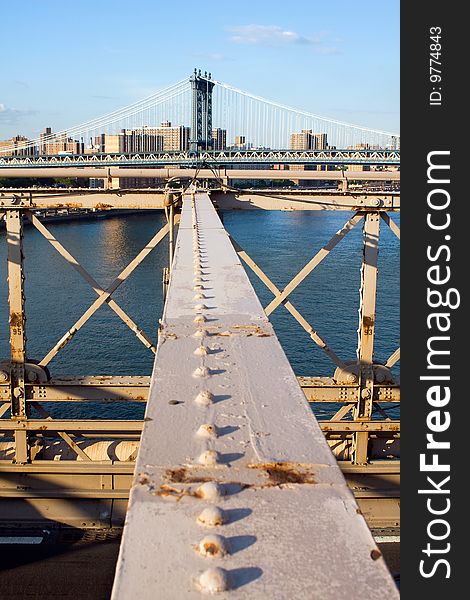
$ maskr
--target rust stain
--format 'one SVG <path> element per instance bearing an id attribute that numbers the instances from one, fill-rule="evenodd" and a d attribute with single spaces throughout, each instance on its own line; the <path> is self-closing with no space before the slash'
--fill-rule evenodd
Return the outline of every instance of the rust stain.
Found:
<path id="1" fill-rule="evenodd" d="M 146 473 L 140 473 L 136 482 L 142 485 L 150 484 L 150 479 L 148 474 Z"/>
<path id="2" fill-rule="evenodd" d="M 184 496 L 189 496 L 198 497 L 198 495 L 190 490 L 182 489 L 178 489 L 166 484 L 162 484 L 158 490 L 152 493 L 155 495 L 161 497 L 175 497 L 176 501 L 180 501 Z"/>
<path id="3" fill-rule="evenodd" d="M 256 325 L 232 325 L 229 330 L 220 333 L 216 333 L 213 335 L 226 336 L 224 337 L 235 335 L 244 335 L 247 337 L 253 336 L 262 337 L 271 337 L 272 334 L 265 331 L 260 327 Z"/>
<path id="4" fill-rule="evenodd" d="M 22 314 L 17 312 L 12 312 L 10 315 L 10 325 L 13 327 L 22 327 L 23 323 L 23 321 Z"/>
<path id="5" fill-rule="evenodd" d="M 216 543 L 212 542 L 208 542 L 204 544 L 203 543 L 204 552 L 208 555 L 213 556 L 217 556 L 215 555 L 219 554 L 220 549 L 218 545 Z"/>
<path id="6" fill-rule="evenodd" d="M 195 476 L 190 475 L 185 467 L 178 467 L 180 468 L 166 469 L 164 476 L 165 480 L 171 483 L 203 483 L 213 480 L 209 477 Z"/>
<path id="7" fill-rule="evenodd" d="M 99 203 L 95 205 L 95 208 L 98 210 L 105 210 L 112 209 L 114 205 L 102 203 Z"/>
<path id="8" fill-rule="evenodd" d="M 253 464 L 247 466 L 250 468 L 257 469 L 265 471 L 268 477 L 268 483 L 261 487 L 266 487 L 279 486 L 285 484 L 315 484 L 316 482 L 313 474 L 309 466 L 296 463 L 291 463 L 275 462 L 277 463 Z"/>
<path id="9" fill-rule="evenodd" d="M 362 321 L 363 327 L 363 331 L 364 335 L 372 335 L 374 327 L 375 322 L 374 318 L 373 318 L 369 316 L 364 316 Z"/>

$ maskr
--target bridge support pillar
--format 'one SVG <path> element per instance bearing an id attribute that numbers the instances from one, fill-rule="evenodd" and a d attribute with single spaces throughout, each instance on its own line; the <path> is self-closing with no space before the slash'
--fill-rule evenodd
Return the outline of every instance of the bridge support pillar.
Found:
<path id="1" fill-rule="evenodd" d="M 192 89 L 192 121 L 190 146 L 192 151 L 207 150 L 212 147 L 212 91 L 214 86 L 214 82 L 210 81 L 211 75 L 206 73 L 202 77 L 200 69 L 198 74 L 195 70 L 190 80 Z"/>
<path id="2" fill-rule="evenodd" d="M 359 396 L 354 413 L 355 421 L 371 420 L 374 394 L 374 371 L 373 367 L 376 302 L 378 246 L 380 227 L 380 213 L 376 212 L 365 213 L 363 230 L 364 242 L 361 276 L 357 359 L 360 366 L 359 373 Z M 358 464 L 366 464 L 368 460 L 368 450 L 369 434 L 365 432 L 356 432 L 354 462 Z"/>
<path id="3" fill-rule="evenodd" d="M 8 266 L 8 290 L 11 360 L 10 374 L 11 390 L 11 418 L 18 421 L 25 421 L 27 417 L 27 412 L 25 382 L 25 368 L 26 356 L 25 309 L 23 251 L 23 215 L 21 210 L 10 209 L 6 213 L 7 248 Z M 15 462 L 25 464 L 28 460 L 28 443 L 26 431 L 18 430 L 15 433 Z"/>

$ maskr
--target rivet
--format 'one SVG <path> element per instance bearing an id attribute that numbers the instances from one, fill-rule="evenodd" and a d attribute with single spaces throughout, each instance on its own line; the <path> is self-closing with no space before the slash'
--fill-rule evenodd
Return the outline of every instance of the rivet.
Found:
<path id="1" fill-rule="evenodd" d="M 218 434 L 217 432 L 217 428 L 214 424 L 210 423 L 205 423 L 207 424 L 202 424 L 199 428 L 196 433 L 197 436 L 203 438 L 216 438 Z"/>
<path id="2" fill-rule="evenodd" d="M 195 377 L 207 377 L 209 374 L 209 370 L 207 367 L 203 366 L 204 367 L 200 367 L 196 368 L 192 375 Z"/>
<path id="3" fill-rule="evenodd" d="M 220 508 L 215 506 L 211 506 L 205 508 L 196 519 L 198 524 L 210 527 L 215 527 L 223 525 L 225 523 L 225 519 L 224 514 Z"/>
<path id="4" fill-rule="evenodd" d="M 207 306 L 201 303 L 197 304 L 196 304 L 194 308 L 196 309 L 194 310 L 203 310 L 207 308 Z"/>
<path id="5" fill-rule="evenodd" d="M 229 578 L 226 570 L 217 567 L 208 569 L 199 576 L 196 583 L 201 592 L 212 594 L 227 591 L 229 588 Z"/>
<path id="6" fill-rule="evenodd" d="M 203 285 L 199 284 L 197 284 L 193 286 L 193 289 L 194 291 L 199 290 L 203 290 L 205 289 Z"/>
<path id="7" fill-rule="evenodd" d="M 205 346 L 201 345 L 197 347 L 194 352 L 194 355 L 199 356 L 207 355 L 209 351 L 208 352 L 208 348 Z"/>
<path id="8" fill-rule="evenodd" d="M 198 458 L 198 463 L 202 465 L 211 466 L 215 465 L 220 463 L 220 456 L 217 451 L 210 449 L 212 450 L 207 450 L 202 453 Z"/>
<path id="9" fill-rule="evenodd" d="M 195 317 L 194 322 L 194 323 L 198 323 L 205 322 L 207 320 L 205 316 L 201 314 L 199 314 Z"/>
<path id="10" fill-rule="evenodd" d="M 209 481 L 204 483 L 196 489 L 195 495 L 199 497 L 206 500 L 213 500 L 220 499 L 223 495 L 223 489 L 218 483 L 213 481 Z"/>
<path id="11" fill-rule="evenodd" d="M 209 335 L 207 330 L 203 329 L 198 329 L 193 335 L 194 337 L 199 338 L 206 337 Z"/>
<path id="12" fill-rule="evenodd" d="M 213 558 L 219 558 L 224 556 L 229 553 L 227 547 L 226 541 L 224 537 L 216 534 L 206 535 L 198 544 L 197 547 L 198 552 L 203 556 Z"/>
<path id="13" fill-rule="evenodd" d="M 204 391 L 199 392 L 195 399 L 195 403 L 201 406 L 207 406 L 214 402 L 214 397 L 212 393 L 211 392 L 207 390 L 202 390 Z"/>
<path id="14" fill-rule="evenodd" d="M 197 293 L 193 298 L 193 300 L 199 300 L 204 299 L 207 297 L 202 293 Z"/>

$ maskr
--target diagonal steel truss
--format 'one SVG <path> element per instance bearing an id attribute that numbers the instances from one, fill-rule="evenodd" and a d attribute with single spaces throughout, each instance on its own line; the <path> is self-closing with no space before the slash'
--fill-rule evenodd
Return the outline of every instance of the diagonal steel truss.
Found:
<path id="1" fill-rule="evenodd" d="M 130 400 L 145 401 L 149 383 L 133 382 L 139 378 L 110 378 L 109 382 L 84 379 L 80 381 L 35 380 L 36 372 L 46 367 L 98 309 L 106 302 L 150 351 L 155 352 L 155 346 L 152 340 L 113 299 L 112 295 L 152 250 L 169 234 L 169 265 L 173 262 L 174 226 L 179 220 L 173 203 L 168 204 L 166 212 L 168 223 L 162 227 L 105 290 L 38 219 L 24 207 L 12 207 L 5 211 L 7 230 L 10 320 L 10 338 L 12 354 L 8 385 L 0 385 L 0 418 L 11 409 L 11 419 L 1 421 L 0 436 L 9 431 L 13 433 L 15 440 L 15 461 L 22 464 L 30 461 L 32 452 L 27 437 L 39 431 L 55 432 L 85 464 L 93 461 L 72 436 L 88 430 L 89 435 L 98 436 L 111 431 L 138 435 L 141 427 L 137 421 L 111 422 L 73 422 L 53 420 L 40 401 L 85 401 L 95 399 L 102 401 Z M 400 229 L 387 212 L 362 209 L 354 214 L 292 279 L 281 291 L 247 253 L 231 238 L 238 255 L 260 279 L 274 296 L 264 311 L 269 315 L 282 304 L 319 347 L 323 349 L 338 370 L 349 367 L 328 344 L 324 337 L 310 324 L 290 301 L 290 295 L 315 269 L 359 222 L 364 222 L 364 245 L 363 250 L 360 319 L 358 348 L 359 380 L 356 384 L 329 384 L 314 378 L 298 378 L 316 380 L 301 383 L 309 401 L 339 402 L 343 404 L 330 421 L 319 422 L 325 433 L 348 432 L 355 437 L 355 463 L 364 464 L 367 460 L 370 435 L 377 431 L 398 432 L 397 421 L 392 421 L 379 403 L 399 400 L 398 387 L 382 385 L 373 380 L 373 347 L 374 329 L 369 320 L 375 321 L 375 296 L 379 226 L 381 219 L 399 239 Z M 22 222 L 25 215 L 34 226 L 71 267 L 75 269 L 96 293 L 97 298 L 47 353 L 36 367 L 27 361 L 24 300 L 23 237 Z M 385 366 L 390 368 L 400 359 L 399 347 L 386 361 Z M 41 419 L 29 419 L 29 408 L 35 408 Z M 372 421 L 372 411 L 378 412 L 386 421 Z"/>
<path id="2" fill-rule="evenodd" d="M 33 406 L 46 421 L 54 421 L 38 401 L 27 402 L 26 385 L 39 379 L 38 383 L 45 383 L 49 377 L 45 368 L 58 353 L 72 340 L 75 335 L 98 309 L 106 303 L 134 333 L 139 341 L 155 354 L 156 347 L 150 336 L 143 331 L 119 305 L 111 296 L 171 230 L 170 241 L 170 257 L 172 252 L 173 238 L 173 228 L 180 218 L 171 209 L 168 221 L 117 276 L 109 286 L 105 289 L 88 273 L 80 263 L 30 211 L 18 209 L 7 210 L 5 216 L 7 235 L 8 259 L 8 289 L 9 297 L 11 358 L 8 375 L 2 369 L 2 374 L 7 377 L 11 391 L 11 400 L 0 405 L 0 418 L 10 409 L 12 422 L 22 423 L 21 427 L 13 427 L 15 443 L 15 462 L 23 464 L 29 461 L 28 427 L 29 409 Z M 26 321 L 24 285 L 23 242 L 23 220 L 25 216 L 72 268 L 76 270 L 95 292 L 98 297 L 75 323 L 65 333 L 38 363 L 30 363 L 27 358 L 25 325 Z M 64 442 L 84 461 L 92 460 L 66 431 L 55 430 Z"/>
<path id="3" fill-rule="evenodd" d="M 359 378 L 355 400 L 341 407 L 330 420 L 336 424 L 341 421 L 352 411 L 354 421 L 363 423 L 371 421 L 374 409 L 388 420 L 388 415 L 374 399 L 375 395 L 374 390 L 375 381 L 374 368 L 374 344 L 378 253 L 380 224 L 381 219 L 387 224 L 395 235 L 400 239 L 400 231 L 397 225 L 387 213 L 379 212 L 365 212 L 357 211 L 291 280 L 281 292 L 261 268 L 235 240 L 230 236 L 233 245 L 239 256 L 250 268 L 273 294 L 274 298 L 264 310 L 267 317 L 282 304 L 312 339 L 326 354 L 338 368 L 343 369 L 347 366 L 329 346 L 325 340 L 301 314 L 287 298 L 316 268 L 360 221 L 364 220 L 363 235 L 364 239 L 362 260 L 357 357 L 358 372 Z M 368 459 L 369 432 L 357 430 L 355 434 L 355 446 L 354 459 L 357 464 L 366 464 Z M 399 347 L 387 360 L 384 366 L 390 368 L 397 363 L 400 357 Z"/>

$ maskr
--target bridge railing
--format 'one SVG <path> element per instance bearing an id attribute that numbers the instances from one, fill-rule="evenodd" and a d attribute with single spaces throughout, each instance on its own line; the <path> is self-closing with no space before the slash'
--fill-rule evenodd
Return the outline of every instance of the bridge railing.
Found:
<path id="1" fill-rule="evenodd" d="M 8 279 L 11 357 L 3 359 L 0 366 L 0 461 L 14 462 L 20 469 L 22 464 L 51 460 L 59 450 L 64 458 L 79 458 L 83 465 L 103 460 L 133 462 L 143 422 L 110 420 L 102 421 L 53 419 L 42 404 L 46 402 L 146 402 L 149 382 L 147 377 L 99 377 L 53 378 L 48 369 L 49 363 L 72 339 L 94 313 L 106 303 L 134 333 L 138 340 L 151 352 L 155 352 L 155 342 L 116 302 L 112 295 L 147 255 L 170 233 L 170 265 L 173 251 L 174 228 L 178 220 L 177 195 L 166 209 L 168 221 L 122 271 L 108 287 L 101 286 L 27 206 L 3 205 L 8 251 Z M 337 403 L 338 409 L 331 419 L 319 423 L 337 457 L 362 466 L 378 457 L 398 456 L 399 421 L 388 417 L 386 405 L 400 401 L 399 387 L 390 371 L 399 359 L 399 348 L 382 364 L 374 364 L 374 349 L 378 248 L 380 224 L 384 223 L 399 237 L 399 228 L 385 208 L 378 210 L 370 206 L 355 212 L 338 232 L 320 249 L 283 290 L 279 289 L 261 268 L 232 237 L 232 242 L 240 258 L 259 278 L 274 296 L 264 311 L 269 316 L 282 305 L 294 318 L 314 343 L 324 351 L 336 368 L 333 377 L 299 377 L 300 382 L 309 401 L 313 403 Z M 72 268 L 91 286 L 97 297 L 84 313 L 39 360 L 32 361 L 26 351 L 26 317 L 24 284 L 23 221 L 29 218 L 33 225 Z M 339 354 L 292 303 L 291 294 L 351 231 L 361 223 L 363 228 L 362 265 L 359 338 L 356 360 L 352 365 L 343 361 Z M 122 451 L 108 452 L 109 446 L 117 441 L 123 441 Z M 40 418 L 31 418 L 31 408 L 39 413 Z"/>
<path id="2" fill-rule="evenodd" d="M 124 153 L 104 153 L 82 154 L 52 155 L 36 155 L 28 156 L 16 155 L 8 156 L 0 154 L 0 172 L 3 167 L 24 166 L 43 166 L 52 165 L 56 166 L 93 165 L 99 166 L 136 165 L 163 165 L 180 164 L 186 166 L 197 166 L 205 163 L 215 165 L 248 164 L 297 164 L 353 164 L 395 166 L 400 165 L 400 151 L 383 149 L 369 150 L 347 149 L 303 150 L 281 149 L 258 149 L 252 150 L 226 149 L 224 150 L 144 152 Z"/>

